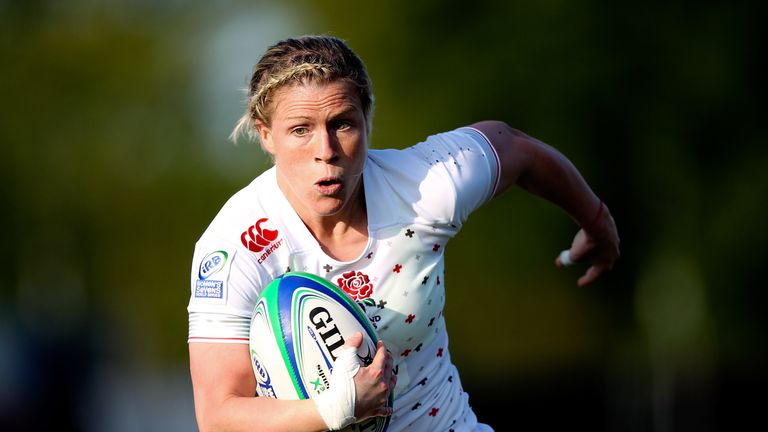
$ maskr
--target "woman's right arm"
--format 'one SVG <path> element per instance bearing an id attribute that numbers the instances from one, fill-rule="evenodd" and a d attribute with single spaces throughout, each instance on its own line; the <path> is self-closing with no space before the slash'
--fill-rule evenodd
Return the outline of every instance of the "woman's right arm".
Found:
<path id="1" fill-rule="evenodd" d="M 194 395 L 196 416 L 199 428 L 202 432 L 215 431 L 323 431 L 328 429 L 313 400 L 281 400 L 256 396 L 256 381 L 251 365 L 248 345 L 242 344 L 208 343 L 196 342 L 189 344 L 190 366 Z M 396 379 L 392 373 L 392 357 L 380 343 L 372 363 L 367 367 L 360 367 L 354 378 L 356 391 L 355 404 L 355 416 L 358 422 L 370 417 L 391 414 L 391 408 L 382 407 L 390 390 L 394 388 Z M 362 337 L 350 337 L 347 344 L 356 347 L 360 345 Z"/>
<path id="2" fill-rule="evenodd" d="M 322 431 L 328 429 L 312 400 L 281 400 L 256 396 L 256 380 L 250 363 L 249 348 L 246 344 L 201 343 L 189 343 L 190 367 L 194 395 L 196 418 L 201 432 L 216 431 L 249 431 L 258 430 L 281 431 Z"/>

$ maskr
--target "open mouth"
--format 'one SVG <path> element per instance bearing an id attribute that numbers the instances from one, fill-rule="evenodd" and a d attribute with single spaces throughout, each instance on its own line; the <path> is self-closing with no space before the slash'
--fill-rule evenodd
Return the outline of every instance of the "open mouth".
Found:
<path id="1" fill-rule="evenodd" d="M 320 192 L 327 195 L 336 193 L 341 189 L 342 185 L 341 180 L 335 177 L 329 177 L 318 180 L 315 184 Z"/>

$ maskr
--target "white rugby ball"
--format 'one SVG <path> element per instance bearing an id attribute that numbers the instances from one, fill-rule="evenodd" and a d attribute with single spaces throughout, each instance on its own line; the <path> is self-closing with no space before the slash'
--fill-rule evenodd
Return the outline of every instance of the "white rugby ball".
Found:
<path id="1" fill-rule="evenodd" d="M 326 280 L 313 274 L 298 272 L 289 272 L 273 280 L 263 291 L 257 301 L 251 321 L 250 332 L 250 350 L 252 365 L 257 381 L 258 396 L 282 399 L 307 399 L 319 394 L 328 388 L 334 360 L 347 338 L 358 332 L 363 333 L 363 341 L 357 353 L 363 365 L 370 364 L 375 354 L 378 338 L 368 319 L 357 304 L 338 287 Z M 353 431 L 385 431 L 390 417 L 375 417 L 343 429 Z M 391 392 L 388 406 L 392 405 Z"/>

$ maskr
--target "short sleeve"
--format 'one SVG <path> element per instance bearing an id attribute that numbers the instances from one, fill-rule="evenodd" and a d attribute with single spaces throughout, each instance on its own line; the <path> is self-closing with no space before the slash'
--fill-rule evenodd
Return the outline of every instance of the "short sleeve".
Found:
<path id="1" fill-rule="evenodd" d="M 227 244 L 198 243 L 195 250 L 191 274 L 191 293 L 188 307 L 189 317 L 189 342 L 248 343 L 252 308 L 259 291 L 252 288 L 261 285 L 261 281 L 252 279 L 257 273 L 251 270 L 252 263 L 240 255 L 237 248 Z"/>
<path id="2" fill-rule="evenodd" d="M 463 224 L 471 213 L 494 196 L 499 180 L 499 157 L 485 135 L 475 128 L 465 127 L 456 130 L 431 136 L 425 141 L 412 148 L 430 165 L 430 169 L 445 181 L 435 182 L 428 186 L 438 195 L 446 196 L 445 188 L 453 188 L 453 202 L 443 202 L 452 221 Z"/>

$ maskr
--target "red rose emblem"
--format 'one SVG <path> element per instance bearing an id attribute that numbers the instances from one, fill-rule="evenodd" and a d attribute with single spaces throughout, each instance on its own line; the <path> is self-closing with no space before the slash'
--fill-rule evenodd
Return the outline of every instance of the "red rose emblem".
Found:
<path id="1" fill-rule="evenodd" d="M 356 301 L 365 299 L 371 296 L 373 288 L 368 276 L 361 272 L 350 271 L 342 274 L 342 277 L 337 279 L 337 285 L 352 297 L 352 299 Z"/>

